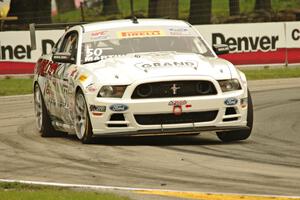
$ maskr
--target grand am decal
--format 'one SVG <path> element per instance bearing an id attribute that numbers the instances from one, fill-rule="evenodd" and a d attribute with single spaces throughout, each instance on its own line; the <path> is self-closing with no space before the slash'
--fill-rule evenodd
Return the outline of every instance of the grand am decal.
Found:
<path id="1" fill-rule="evenodd" d="M 145 68 L 148 69 L 146 68 L 151 68 L 168 67 L 197 67 L 198 65 L 199 64 L 195 61 L 184 61 L 176 62 L 178 61 L 175 61 L 171 62 L 161 62 L 145 63 L 139 63 L 135 65 L 138 67 Z"/>
<path id="2" fill-rule="evenodd" d="M 119 37 L 122 38 L 127 38 L 140 37 L 163 36 L 165 35 L 162 30 L 144 30 L 140 31 L 123 31 L 119 33 Z"/>

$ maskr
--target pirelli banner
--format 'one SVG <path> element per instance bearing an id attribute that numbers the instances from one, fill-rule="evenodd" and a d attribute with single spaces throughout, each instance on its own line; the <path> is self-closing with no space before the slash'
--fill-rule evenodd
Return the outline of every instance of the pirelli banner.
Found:
<path id="1" fill-rule="evenodd" d="M 195 26 L 208 42 L 210 45 L 217 44 L 228 44 L 231 53 L 220 56 L 230 61 L 239 67 L 251 66 L 298 65 L 300 64 L 300 22 L 279 22 L 277 23 L 264 23 L 242 24 L 204 25 Z M 0 74 L 29 74 L 33 73 L 34 64 L 42 53 L 49 52 L 54 44 L 62 34 L 63 30 L 54 30 L 50 31 L 37 31 L 37 46 L 38 50 L 32 51 L 30 45 L 30 36 L 28 31 L 10 32 L 0 32 Z"/>

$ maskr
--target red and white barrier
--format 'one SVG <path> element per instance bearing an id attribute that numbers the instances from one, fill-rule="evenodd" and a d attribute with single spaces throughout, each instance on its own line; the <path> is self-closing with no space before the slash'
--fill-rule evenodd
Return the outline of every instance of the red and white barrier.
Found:
<path id="1" fill-rule="evenodd" d="M 59 30 L 53 30 L 49 31 L 37 31 L 36 35 L 37 39 L 37 50 L 31 50 L 30 41 L 30 35 L 29 31 L 18 31 L 0 32 L 0 75 L 7 74 L 32 74 L 34 67 L 35 63 L 39 57 L 43 53 L 50 52 L 53 46 L 58 39 L 63 33 L 65 31 Z"/>
<path id="2" fill-rule="evenodd" d="M 250 66 L 299 65 L 300 63 L 300 22 L 279 22 L 277 23 L 263 23 L 241 24 L 204 25 L 199 25 L 195 26 L 204 37 L 208 41 L 210 45 L 223 43 L 228 45 L 231 53 L 220 56 L 238 66 Z M 37 31 L 37 50 L 32 51 L 30 47 L 30 36 L 28 31 L 0 32 L 0 74 L 33 74 L 34 65 L 41 53 L 49 52 L 54 44 L 62 34 L 64 30 L 53 30 L 49 31 Z"/>
<path id="3" fill-rule="evenodd" d="M 227 44 L 230 50 L 230 54 L 220 56 L 230 61 L 236 65 L 284 65 L 286 62 L 286 49 L 285 28 L 284 23 L 258 23 L 254 24 L 231 24 L 215 25 L 195 26 L 198 30 L 206 39 L 211 45 L 218 44 Z"/>

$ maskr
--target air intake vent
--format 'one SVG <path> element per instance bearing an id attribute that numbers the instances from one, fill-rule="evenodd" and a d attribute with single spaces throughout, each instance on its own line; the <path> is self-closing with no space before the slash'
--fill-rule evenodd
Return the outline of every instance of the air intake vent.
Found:
<path id="1" fill-rule="evenodd" d="M 111 115 L 110 121 L 125 121 L 125 118 L 123 114 L 115 114 Z"/>
<path id="2" fill-rule="evenodd" d="M 234 107 L 228 107 L 227 109 L 226 107 L 225 115 L 232 115 L 237 114 L 237 113 Z"/>

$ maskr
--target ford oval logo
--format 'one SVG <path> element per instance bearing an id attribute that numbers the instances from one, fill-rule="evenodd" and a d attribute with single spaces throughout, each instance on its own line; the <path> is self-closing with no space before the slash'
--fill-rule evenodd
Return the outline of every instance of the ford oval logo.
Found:
<path id="1" fill-rule="evenodd" d="M 238 103 L 238 99 L 236 98 L 232 98 L 234 97 L 225 99 L 224 103 L 227 105 L 236 105 Z"/>
<path id="2" fill-rule="evenodd" d="M 110 110 L 118 112 L 125 111 L 128 109 L 128 106 L 124 104 L 114 104 L 110 106 Z"/>

